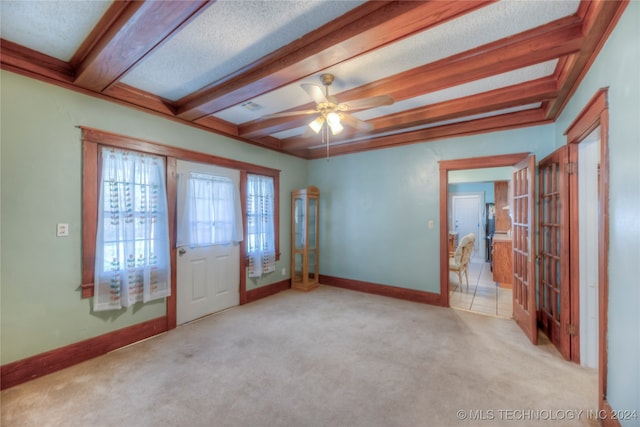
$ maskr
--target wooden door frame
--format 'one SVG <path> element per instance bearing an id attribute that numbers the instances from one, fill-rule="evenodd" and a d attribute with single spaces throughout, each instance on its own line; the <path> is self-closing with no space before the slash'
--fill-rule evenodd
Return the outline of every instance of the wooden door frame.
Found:
<path id="1" fill-rule="evenodd" d="M 449 194 L 448 187 L 448 172 L 458 170 L 488 168 L 496 167 L 513 166 L 529 156 L 531 153 L 516 153 L 503 155 L 439 161 L 440 199 L 440 297 L 439 305 L 449 308 L 449 267 L 448 244 L 448 220 L 449 216 L 448 207 Z"/>
<path id="2" fill-rule="evenodd" d="M 608 88 L 601 88 L 591 99 L 564 133 L 570 149 L 570 162 L 577 161 L 577 145 L 600 125 L 600 173 L 598 203 L 600 214 L 600 224 L 598 232 L 599 257 L 598 262 L 599 299 L 598 303 L 599 321 L 599 353 L 598 372 L 599 380 L 598 391 L 599 409 L 606 411 L 607 416 L 602 419 L 603 425 L 615 425 L 612 409 L 607 400 L 607 365 L 608 361 L 607 350 L 608 314 L 608 264 L 609 242 L 609 146 L 608 142 L 609 124 L 608 99 Z M 579 249 L 576 241 L 572 241 L 572 262 L 579 260 Z M 577 202 L 577 179 L 571 179 L 570 184 L 570 193 L 575 195 Z M 572 215 L 570 227 L 577 231 L 578 221 L 577 215 Z M 572 289 L 576 279 L 572 278 Z"/>

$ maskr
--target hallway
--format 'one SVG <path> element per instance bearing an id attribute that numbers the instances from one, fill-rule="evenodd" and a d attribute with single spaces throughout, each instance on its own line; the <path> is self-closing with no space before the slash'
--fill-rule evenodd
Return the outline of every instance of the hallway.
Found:
<path id="1" fill-rule="evenodd" d="M 489 263 L 480 258 L 472 258 L 469 264 L 469 284 L 468 291 L 464 275 L 461 288 L 459 289 L 457 274 L 450 272 L 450 295 L 449 297 L 450 307 L 482 314 L 505 318 L 512 318 L 512 290 L 500 287 L 493 280 L 492 274 Z"/>

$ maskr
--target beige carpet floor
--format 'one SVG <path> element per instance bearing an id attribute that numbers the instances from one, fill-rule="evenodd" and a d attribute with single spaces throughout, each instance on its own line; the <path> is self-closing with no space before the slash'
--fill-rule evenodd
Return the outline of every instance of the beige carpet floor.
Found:
<path id="1" fill-rule="evenodd" d="M 307 294 L 290 290 L 241 307 L 237 307 L 178 328 L 170 332 L 67 369 L 3 391 L 1 395 L 1 426 L 386 426 L 469 426 L 518 425 L 545 426 L 598 425 L 587 413 L 597 407 L 597 373 L 564 360 L 547 341 L 534 348 L 511 320 L 398 300 L 323 286 Z"/>

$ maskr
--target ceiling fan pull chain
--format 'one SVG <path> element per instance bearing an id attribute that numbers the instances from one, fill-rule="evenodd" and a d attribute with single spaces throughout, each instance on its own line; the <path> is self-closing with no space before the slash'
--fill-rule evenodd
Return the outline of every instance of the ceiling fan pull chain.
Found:
<path id="1" fill-rule="evenodd" d="M 326 122 L 323 128 L 323 139 L 324 139 L 323 143 L 325 143 L 326 147 L 326 156 L 328 159 L 329 155 L 329 128 Z"/>

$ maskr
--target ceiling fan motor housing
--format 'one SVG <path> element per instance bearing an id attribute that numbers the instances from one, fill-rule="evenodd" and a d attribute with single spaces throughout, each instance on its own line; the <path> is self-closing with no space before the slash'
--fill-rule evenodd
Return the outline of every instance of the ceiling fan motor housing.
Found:
<path id="1" fill-rule="evenodd" d="M 325 86 L 328 86 L 332 84 L 334 80 L 334 75 L 329 73 L 325 73 L 320 76 L 322 84 Z"/>

